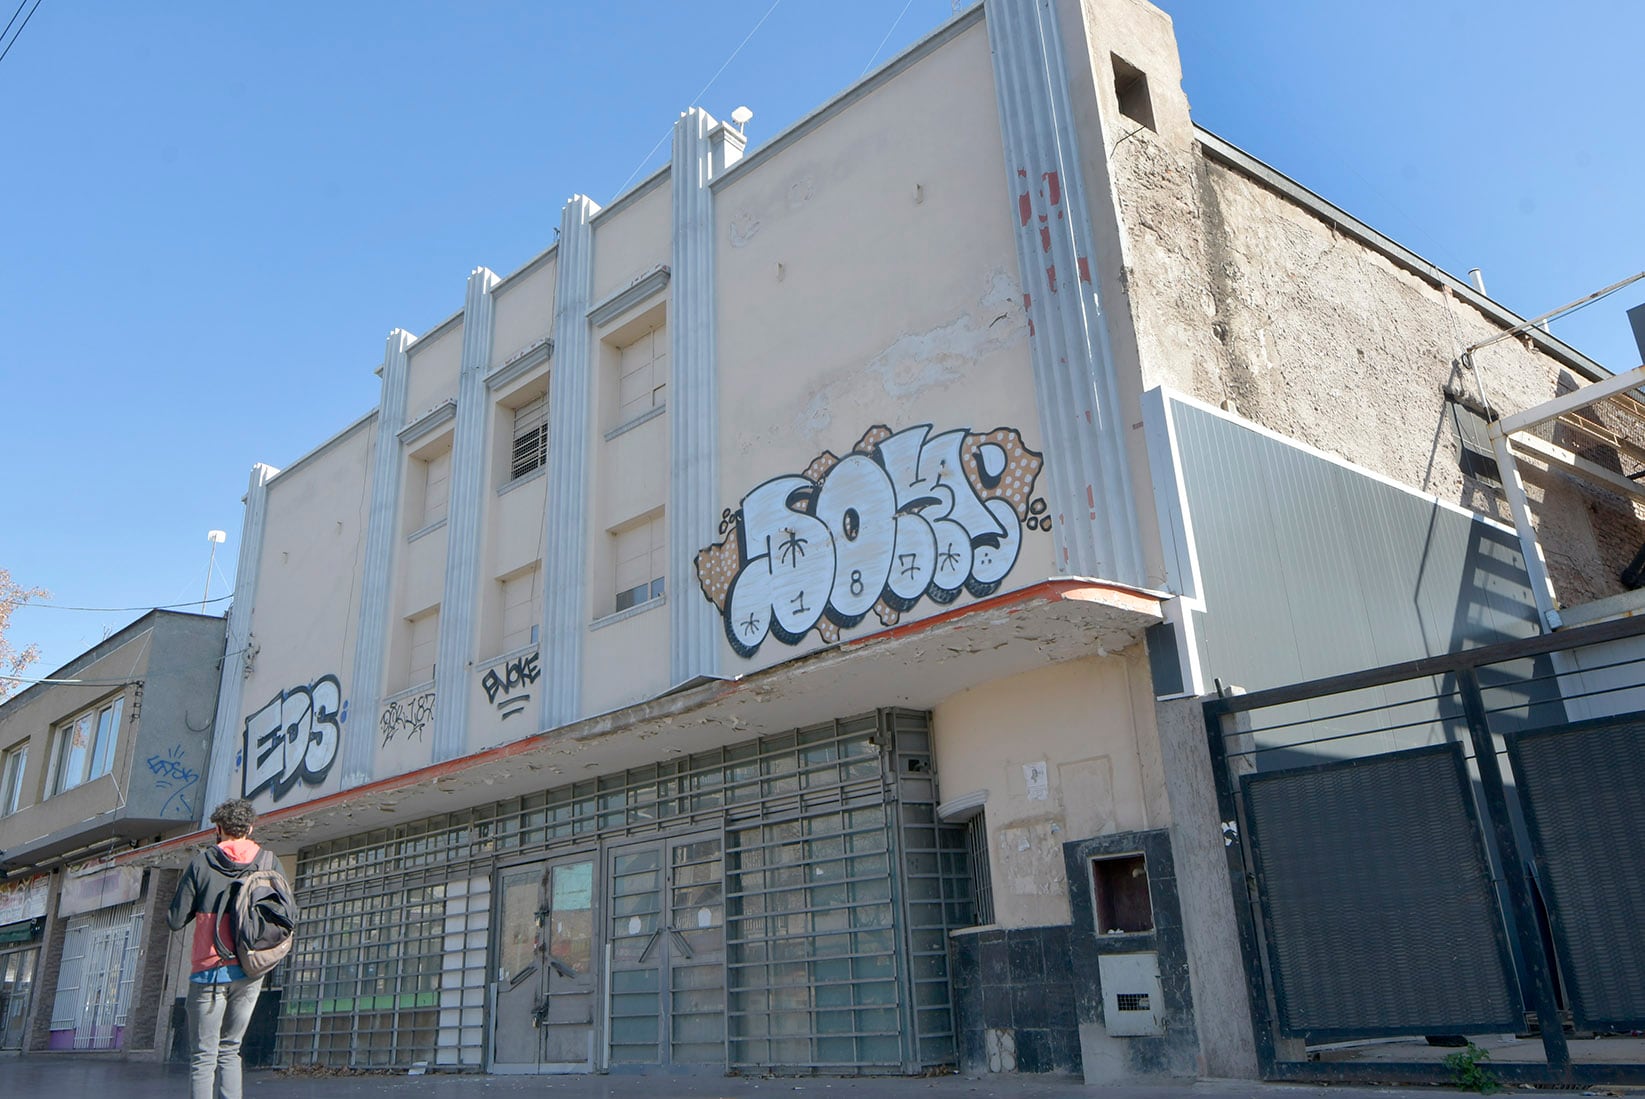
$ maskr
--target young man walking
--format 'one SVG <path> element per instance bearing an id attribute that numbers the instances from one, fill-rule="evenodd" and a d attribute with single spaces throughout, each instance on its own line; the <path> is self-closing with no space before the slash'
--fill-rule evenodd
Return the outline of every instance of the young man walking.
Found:
<path id="1" fill-rule="evenodd" d="M 216 827 L 217 843 L 194 854 L 178 886 L 168 913 L 168 924 L 174 932 L 194 920 L 189 988 L 186 1003 L 190 1051 L 191 1099 L 242 1099 L 241 1044 L 262 986 L 262 976 L 248 978 L 234 958 L 221 955 L 217 943 L 232 944 L 227 915 L 210 916 L 225 910 L 228 891 L 234 880 L 252 872 L 261 848 L 250 839 L 256 815 L 249 801 L 234 798 L 219 805 L 208 818 Z"/>

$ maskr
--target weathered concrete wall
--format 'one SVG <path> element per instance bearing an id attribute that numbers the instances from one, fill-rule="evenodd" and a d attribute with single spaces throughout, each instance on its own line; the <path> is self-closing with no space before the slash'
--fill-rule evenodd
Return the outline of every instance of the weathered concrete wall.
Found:
<path id="1" fill-rule="evenodd" d="M 1503 325 L 1429 275 L 1364 241 L 1335 221 L 1328 207 L 1308 208 L 1198 143 L 1189 146 L 1143 128 L 1133 128 L 1110 154 L 1125 241 L 1123 277 L 1145 385 L 1166 385 L 1416 488 L 1511 522 L 1501 489 L 1462 475 L 1446 391 L 1505 415 L 1551 399 L 1572 376 L 1565 363 L 1521 340 L 1505 340 L 1477 353 L 1478 379 L 1457 365 L 1463 348 L 1503 331 Z M 1632 504 L 1535 463 L 1520 463 L 1560 603 L 1572 605 L 1621 592 L 1617 575 L 1637 550 L 1644 532 Z M 1182 94 L 1169 80 L 1150 85 L 1157 101 Z"/>

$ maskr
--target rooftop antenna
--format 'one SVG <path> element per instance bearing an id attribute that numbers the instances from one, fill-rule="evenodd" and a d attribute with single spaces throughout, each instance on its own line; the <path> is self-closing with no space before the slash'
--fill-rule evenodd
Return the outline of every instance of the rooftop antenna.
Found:
<path id="1" fill-rule="evenodd" d="M 209 598 L 209 591 L 215 556 L 216 547 L 226 541 L 226 533 L 221 530 L 210 530 L 207 535 L 208 541 L 211 545 L 210 556 L 208 560 L 208 567 L 204 591 L 201 604 L 201 613 L 205 613 L 206 604 Z"/>
<path id="2" fill-rule="evenodd" d="M 736 125 L 741 135 L 746 125 L 754 116 L 753 111 L 746 106 L 739 106 L 731 112 L 731 119 Z"/>

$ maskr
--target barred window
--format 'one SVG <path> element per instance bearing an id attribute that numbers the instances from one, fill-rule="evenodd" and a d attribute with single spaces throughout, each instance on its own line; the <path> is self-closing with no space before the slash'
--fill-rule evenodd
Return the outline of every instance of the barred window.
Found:
<path id="1" fill-rule="evenodd" d="M 546 464 L 548 427 L 547 422 L 548 407 L 546 394 L 514 410 L 513 439 L 511 461 L 511 479 L 518 479 Z"/>

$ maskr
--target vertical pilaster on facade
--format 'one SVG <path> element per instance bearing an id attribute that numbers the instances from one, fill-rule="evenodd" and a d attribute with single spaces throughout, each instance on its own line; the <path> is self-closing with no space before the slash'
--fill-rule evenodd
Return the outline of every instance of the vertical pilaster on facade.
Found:
<path id="1" fill-rule="evenodd" d="M 591 220 L 599 208 L 591 199 L 577 194 L 563 207 L 557 249 L 554 331 L 555 349 L 550 385 L 548 480 L 543 532 L 544 574 L 540 649 L 545 683 L 541 694 L 540 727 L 548 730 L 581 717 L 582 653 L 587 612 L 588 489 L 592 376 L 597 367 L 587 315 L 591 303 L 593 260 Z"/>
<path id="2" fill-rule="evenodd" d="M 469 275 L 463 318 L 463 340 L 454 429 L 447 530 L 447 552 L 436 659 L 433 753 L 435 762 L 455 758 L 465 752 L 470 672 L 480 584 L 480 525 L 486 476 L 487 394 L 484 378 L 492 343 L 494 302 L 491 293 L 500 279 L 483 266 Z"/>
<path id="3" fill-rule="evenodd" d="M 382 368 L 382 379 L 359 609 L 356 622 L 356 642 L 351 678 L 345 689 L 358 723 L 368 731 L 343 738 L 341 787 L 347 789 L 371 780 L 375 742 L 368 729 L 373 728 L 381 694 L 391 585 L 396 547 L 395 522 L 400 506 L 405 463 L 397 433 L 405 422 L 408 352 L 416 337 L 400 328 L 388 335 Z"/>
<path id="4" fill-rule="evenodd" d="M 722 636 L 714 606 L 696 592 L 694 556 L 718 538 L 718 412 L 716 362 L 713 199 L 709 186 L 714 167 L 713 119 L 701 109 L 691 108 L 675 123 L 671 169 L 673 228 L 671 251 L 670 354 L 669 404 L 671 477 L 667 509 L 669 549 L 668 593 L 671 683 L 677 684 L 717 672 Z"/>
<path id="5" fill-rule="evenodd" d="M 265 525 L 268 483 L 279 471 L 273 467 L 259 463 L 252 466 L 249 480 L 237 566 L 234 596 L 227 615 L 226 644 L 222 665 L 205 798 L 201 802 L 201 826 L 207 825 L 210 812 L 226 798 L 240 795 L 239 789 L 230 789 L 236 770 L 236 756 L 243 747 L 240 723 L 243 685 L 252 657 L 251 617 L 255 601 Z"/>
<path id="6" fill-rule="evenodd" d="M 1108 331 L 1092 269 L 1098 265 L 1073 121 L 1063 47 L 1052 0 L 988 0 L 986 15 L 1003 136 L 1025 310 L 1029 319 L 1032 362 L 1044 440 L 1059 567 L 1066 573 L 1093 576 L 1141 586 L 1144 581 L 1136 507 L 1129 476 L 1124 431 Z"/>

